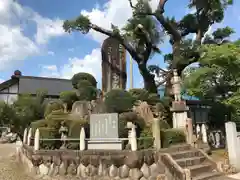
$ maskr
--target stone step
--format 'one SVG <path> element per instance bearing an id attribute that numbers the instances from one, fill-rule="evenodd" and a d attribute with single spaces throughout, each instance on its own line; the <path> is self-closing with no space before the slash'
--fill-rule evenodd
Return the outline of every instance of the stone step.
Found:
<path id="1" fill-rule="evenodd" d="M 212 165 L 208 163 L 204 163 L 206 164 L 200 164 L 192 166 L 187 167 L 191 172 L 191 176 L 194 177 L 202 173 L 207 172 L 212 172 L 214 171 Z"/>
<path id="2" fill-rule="evenodd" d="M 199 176 L 193 177 L 192 176 L 192 180 L 210 180 L 213 178 L 219 179 L 215 177 L 219 177 L 222 176 L 222 173 L 218 172 L 206 172 L 204 173 L 197 175 Z"/>
<path id="3" fill-rule="evenodd" d="M 203 163 L 206 159 L 206 157 L 202 156 L 198 156 L 200 157 L 196 157 L 186 158 L 178 159 L 175 161 L 179 164 L 178 165 L 184 168 L 188 167 L 189 166 L 197 165 Z"/>
<path id="4" fill-rule="evenodd" d="M 167 149 L 167 153 L 176 152 L 182 151 L 186 151 L 191 149 L 191 145 L 185 144 L 179 144 L 177 145 L 173 145 L 168 148 Z"/>
<path id="5" fill-rule="evenodd" d="M 196 150 L 185 150 L 187 151 L 182 151 L 170 153 L 170 155 L 171 155 L 173 159 L 180 159 L 184 158 L 197 157 L 202 156 L 202 153 L 200 151 Z"/>

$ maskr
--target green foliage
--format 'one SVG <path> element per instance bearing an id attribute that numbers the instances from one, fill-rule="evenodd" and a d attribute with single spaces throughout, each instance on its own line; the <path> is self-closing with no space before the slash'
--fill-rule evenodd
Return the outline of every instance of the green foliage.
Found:
<path id="1" fill-rule="evenodd" d="M 203 46 L 203 55 L 200 60 L 200 67 L 195 69 L 188 77 L 186 77 L 184 81 L 188 94 L 197 96 L 198 97 L 206 99 L 221 100 L 226 99 L 226 97 L 229 97 L 229 92 L 233 92 L 233 93 L 237 91 L 240 79 L 240 70 L 239 72 L 240 64 L 240 49 L 238 44 L 234 43 L 227 43 L 220 45 L 216 45 L 212 44 Z"/>
<path id="2" fill-rule="evenodd" d="M 141 149 L 146 149 L 153 148 L 154 142 L 154 140 L 152 136 L 152 132 L 151 128 L 147 127 L 143 129 L 140 134 L 140 139 L 138 141 L 138 148 Z"/>
<path id="3" fill-rule="evenodd" d="M 78 98 L 75 91 L 63 91 L 65 92 L 61 92 L 60 95 L 60 100 L 65 103 L 66 103 L 69 110 L 70 110 L 74 102 L 78 100 Z"/>
<path id="4" fill-rule="evenodd" d="M 76 30 L 82 32 L 84 34 L 88 33 L 91 27 L 91 23 L 88 17 L 83 15 L 80 15 L 77 19 L 72 21 L 68 21 L 68 20 L 64 22 L 63 27 L 65 30 L 65 31 L 70 33 L 72 31 Z"/>
<path id="5" fill-rule="evenodd" d="M 148 104 L 153 105 L 157 105 L 155 104 L 162 102 L 160 100 L 160 96 L 157 94 L 151 93 L 150 95 L 149 93 L 148 101 L 147 99 Z"/>
<path id="6" fill-rule="evenodd" d="M 120 113 L 130 111 L 132 108 L 135 100 L 131 95 L 130 93 L 122 89 L 114 89 L 105 94 L 105 103 L 107 112 L 113 112 Z"/>
<path id="7" fill-rule="evenodd" d="M 19 126 L 18 120 L 15 112 L 13 108 L 4 102 L 0 102 L 0 125 L 3 126 L 11 124 L 13 124 L 17 126 Z"/>
<path id="8" fill-rule="evenodd" d="M 218 39 L 222 40 L 226 38 L 230 37 L 230 35 L 231 35 L 236 32 L 231 28 L 227 26 L 228 27 L 223 28 L 219 28 L 215 31 L 214 31 L 212 35 L 214 39 Z"/>
<path id="9" fill-rule="evenodd" d="M 40 119 L 42 120 L 37 120 L 32 122 L 31 125 L 32 131 L 34 134 L 37 128 L 47 127 L 48 126 L 48 122 L 44 119 Z"/>
<path id="10" fill-rule="evenodd" d="M 97 85 L 97 81 L 96 80 L 91 74 L 87 73 L 80 72 L 80 73 L 75 74 L 72 78 L 72 84 L 75 89 L 78 89 L 79 85 L 81 88 L 82 85 L 86 86 L 86 81 L 87 81 L 94 87 L 98 86 Z M 78 84 L 81 83 L 82 83 L 81 86 Z M 84 83 L 81 82 L 83 81 Z"/>
<path id="11" fill-rule="evenodd" d="M 38 127 L 39 131 L 40 129 L 40 133 L 41 137 L 45 138 L 54 139 L 60 139 L 60 135 L 59 130 L 61 126 L 61 122 L 64 122 L 65 124 L 68 128 L 68 138 L 75 139 L 79 139 L 80 131 L 82 127 L 85 127 L 85 130 L 87 138 L 89 137 L 89 129 L 87 125 L 87 121 L 81 119 L 77 119 L 73 118 L 66 113 L 59 111 L 55 111 L 48 115 L 47 119 L 39 120 L 31 123 L 31 127 L 34 133 Z M 45 141 L 41 142 L 41 148 L 50 149 L 59 148 L 61 145 L 61 141 L 55 140 L 51 141 Z M 75 141 L 77 142 L 69 142 L 68 148 L 75 148 L 79 146 L 79 141 Z"/>
<path id="12" fill-rule="evenodd" d="M 142 131 L 146 126 L 144 119 L 140 117 L 134 112 L 125 112 L 120 114 L 119 115 L 119 136 L 120 138 L 124 138 L 128 137 L 128 135 L 127 122 L 131 122 L 136 125 L 136 133 L 137 137 L 140 137 L 140 134 Z"/>
<path id="13" fill-rule="evenodd" d="M 90 86 L 80 87 L 80 85 L 77 91 L 78 100 L 82 101 L 83 100 L 89 101 L 94 100 L 97 98 L 97 88 L 93 87 L 94 86 Z"/>
<path id="14" fill-rule="evenodd" d="M 137 100 L 146 101 L 148 100 L 149 94 L 147 90 L 138 88 L 133 88 L 135 89 L 130 89 L 129 92 L 132 96 L 133 97 Z"/>
<path id="15" fill-rule="evenodd" d="M 39 129 L 38 127 L 40 134 L 40 139 L 55 139 L 60 137 L 60 136 L 57 131 L 56 129 L 45 127 L 40 127 Z M 49 141 L 40 141 L 40 147 L 44 149 L 50 149 L 52 150 L 57 148 L 58 149 L 60 147 L 61 143 L 60 141 L 52 140 L 53 141 L 47 140 Z"/>
<path id="16" fill-rule="evenodd" d="M 161 130 L 161 139 L 162 147 L 165 148 L 169 147 L 171 145 L 183 143 L 185 143 L 186 139 L 185 140 L 185 135 L 183 131 L 178 129 L 168 129 L 164 130 Z"/>
<path id="17" fill-rule="evenodd" d="M 166 120 L 160 120 L 159 123 L 160 129 L 163 130 L 170 129 L 170 126 Z"/>
<path id="18" fill-rule="evenodd" d="M 63 111 L 64 109 L 63 102 L 58 100 L 53 100 L 49 102 L 48 103 L 46 107 L 44 112 L 44 116 L 45 118 L 52 112 L 58 110 Z"/>

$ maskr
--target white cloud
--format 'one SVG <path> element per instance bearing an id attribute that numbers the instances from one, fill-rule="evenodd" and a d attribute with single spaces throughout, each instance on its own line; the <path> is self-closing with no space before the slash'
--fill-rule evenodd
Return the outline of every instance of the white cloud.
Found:
<path id="1" fill-rule="evenodd" d="M 4 79 L 0 79 L 0 83 L 1 83 L 5 81 Z M 1 7 L 1 6 L 0 5 L 0 7 Z"/>
<path id="2" fill-rule="evenodd" d="M 63 35 L 62 21 L 58 19 L 54 20 L 42 17 L 31 9 L 27 7 L 20 5 L 17 1 L 11 0 L 0 0 L 0 55 L 1 53 L 0 60 L 0 70 L 2 70 L 12 66 L 17 62 L 25 60 L 27 57 L 35 55 L 39 53 L 39 45 L 48 42 L 50 38 Z M 36 42 L 29 37 L 24 34 L 24 29 L 27 28 L 29 22 L 36 23 L 37 27 L 37 31 L 35 36 L 36 38 Z"/>
<path id="3" fill-rule="evenodd" d="M 0 65 L 0 70 L 2 70 L 9 67 L 14 63 L 18 61 L 24 60 L 27 57 L 38 53 L 38 48 L 35 43 L 31 41 L 28 37 L 24 36 L 20 28 L 18 27 L 11 27 L 5 26 L 0 24 L 0 55 L 1 53 L 0 59 L 1 67 Z"/>
<path id="4" fill-rule="evenodd" d="M 88 11 L 84 10 L 80 13 L 87 16 L 90 18 L 91 22 L 102 27 L 109 29 L 111 28 L 111 23 L 113 23 L 120 28 L 124 26 L 128 18 L 130 18 L 132 14 L 132 10 L 129 5 L 129 0 L 109 0 L 101 9 L 97 4 L 92 10 Z M 42 70 L 41 76 L 56 77 L 67 78 L 71 78 L 75 73 L 82 72 L 86 72 L 94 75 L 98 82 L 101 82 L 101 53 L 99 48 L 97 49 L 93 49 L 91 53 L 87 55 L 83 58 L 74 57 L 69 59 L 68 63 L 63 66 L 56 69 L 49 70 L 49 68 L 43 68 Z M 100 43 L 107 37 L 102 34 L 94 31 L 90 31 L 89 34 L 94 40 Z M 152 0 L 150 3 L 153 8 L 157 8 L 158 0 Z M 70 52 L 74 51 L 73 47 L 68 49 L 69 53 Z M 134 0 L 133 3 L 136 3 L 136 0 Z"/>
<path id="5" fill-rule="evenodd" d="M 51 37 L 55 37 L 60 36 L 64 34 L 65 34 L 64 30 L 62 26 L 63 24 L 63 20 L 57 18 L 57 19 L 52 20 L 48 18 L 45 18 L 37 14 L 34 15 L 36 16 L 32 19 L 37 23 L 37 32 L 35 36 L 35 39 L 38 44 L 46 44 L 49 40 Z"/>
<path id="6" fill-rule="evenodd" d="M 54 56 L 55 54 L 56 53 L 52 51 L 48 51 L 48 55 Z"/>
<path id="7" fill-rule="evenodd" d="M 75 49 L 73 48 L 69 48 L 68 51 L 70 52 L 74 52 Z"/>
<path id="8" fill-rule="evenodd" d="M 129 0 L 109 0 L 103 7 L 103 9 L 101 9 L 97 6 L 90 11 L 86 11 L 86 10 L 81 11 L 81 14 L 88 16 L 92 23 L 93 23 L 102 27 L 109 29 L 111 28 L 111 23 L 112 23 L 120 28 L 122 28 L 126 23 L 128 21 L 126 20 L 130 18 L 132 14 L 132 10 L 129 4 Z M 106 37 L 106 36 L 100 33 L 90 30 L 90 34 L 94 40 L 101 43 Z M 158 0 L 151 0 L 150 3 L 153 10 L 156 9 L 156 8 L 158 4 Z M 135 4 L 137 0 L 133 0 L 133 4 Z"/>
<path id="9" fill-rule="evenodd" d="M 91 53 L 87 55 L 83 58 L 73 57 L 68 59 L 68 63 L 64 65 L 61 67 L 57 67 L 56 65 L 52 65 L 44 66 L 42 68 L 41 76 L 50 77 L 57 77 L 69 79 L 72 78 L 73 75 L 79 72 L 84 72 L 92 74 L 97 80 L 99 83 L 101 80 L 101 52 L 99 48 L 95 49 L 93 49 Z"/>

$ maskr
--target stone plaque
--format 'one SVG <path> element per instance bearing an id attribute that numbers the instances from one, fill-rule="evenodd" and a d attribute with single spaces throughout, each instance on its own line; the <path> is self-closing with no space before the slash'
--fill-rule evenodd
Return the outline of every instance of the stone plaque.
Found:
<path id="1" fill-rule="evenodd" d="M 115 138 L 119 138 L 118 129 L 118 114 L 116 113 L 111 113 L 107 114 L 91 114 L 90 119 L 90 138 L 93 139 L 97 139 L 102 138 L 103 141 L 108 140 L 108 137 L 111 141 Z"/>

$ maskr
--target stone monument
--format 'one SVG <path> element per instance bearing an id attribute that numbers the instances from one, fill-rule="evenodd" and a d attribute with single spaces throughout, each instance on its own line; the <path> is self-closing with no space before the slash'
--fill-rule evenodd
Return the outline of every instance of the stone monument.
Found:
<path id="1" fill-rule="evenodd" d="M 126 72 L 126 50 L 119 41 L 111 37 L 107 37 L 109 38 L 105 39 L 102 45 L 101 51 L 102 57 L 102 90 L 104 93 L 109 91 L 115 88 L 119 88 L 124 89 L 126 88 L 127 73 Z"/>
<path id="2" fill-rule="evenodd" d="M 90 139 L 88 142 L 88 149 L 92 149 L 111 150 L 122 150 L 123 148 L 123 144 L 122 140 L 119 139 L 118 126 L 118 114 L 116 113 L 108 113 L 104 114 L 91 114 L 90 117 Z"/>
<path id="3" fill-rule="evenodd" d="M 174 97 L 174 101 L 172 102 L 172 106 L 170 110 L 172 111 L 173 115 L 173 128 L 180 128 L 185 129 L 187 122 L 187 112 L 189 111 L 189 107 L 186 105 L 186 101 L 182 100 L 181 95 L 181 79 L 179 75 L 178 77 L 177 71 L 175 68 L 173 71 L 173 76 L 171 80 L 172 85 L 172 89 Z"/>

